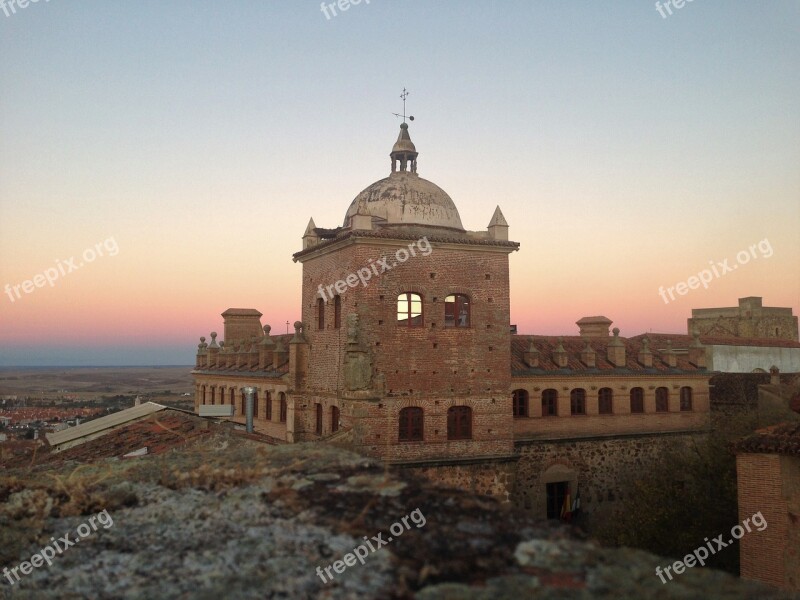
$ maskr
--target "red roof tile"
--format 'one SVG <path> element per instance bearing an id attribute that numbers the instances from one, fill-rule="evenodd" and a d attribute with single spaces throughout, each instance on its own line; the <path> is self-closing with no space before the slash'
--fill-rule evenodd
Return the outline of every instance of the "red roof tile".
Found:
<path id="1" fill-rule="evenodd" d="M 786 423 L 759 430 L 737 442 L 733 446 L 735 451 L 739 453 L 764 453 L 800 456 L 800 423 Z"/>

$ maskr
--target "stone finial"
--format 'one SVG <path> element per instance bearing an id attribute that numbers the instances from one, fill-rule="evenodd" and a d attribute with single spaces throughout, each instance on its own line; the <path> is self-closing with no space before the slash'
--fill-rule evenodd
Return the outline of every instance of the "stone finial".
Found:
<path id="1" fill-rule="evenodd" d="M 638 362 L 647 368 L 651 368 L 653 365 L 653 355 L 650 349 L 650 342 L 649 338 L 645 337 L 642 340 L 642 347 L 638 355 Z"/>
<path id="2" fill-rule="evenodd" d="M 540 354 L 536 347 L 532 338 L 531 338 L 528 349 L 523 355 L 523 359 L 527 366 L 533 368 L 538 368 L 539 364 Z"/>
<path id="3" fill-rule="evenodd" d="M 676 368 L 677 364 L 677 357 L 675 352 L 672 347 L 672 341 L 667 339 L 666 344 L 667 348 L 663 353 L 666 358 L 666 362 L 670 368 Z"/>
<path id="4" fill-rule="evenodd" d="M 304 331 L 304 325 L 301 321 L 297 321 L 293 324 L 295 331 L 294 335 L 290 341 L 290 344 L 306 343 L 307 341 L 304 336 L 303 329 Z"/>
<path id="5" fill-rule="evenodd" d="M 582 351 L 581 356 L 581 361 L 589 368 L 596 368 L 596 354 L 591 345 L 589 339 L 586 339 L 585 347 Z"/>
<path id="6" fill-rule="evenodd" d="M 625 367 L 627 363 L 626 350 L 625 345 L 619 337 L 620 329 L 616 327 L 612 329 L 613 336 L 608 345 L 607 352 L 609 362 L 618 368 Z"/>
<path id="7" fill-rule="evenodd" d="M 316 232 L 316 226 L 312 218 L 310 218 L 309 222 L 302 238 L 303 244 L 303 249 L 316 245 L 320 240 L 319 236 Z"/>
<path id="8" fill-rule="evenodd" d="M 553 353 L 554 362 L 556 363 L 559 368 L 566 368 L 568 364 L 568 356 L 563 346 L 563 337 L 558 337 L 558 344 Z"/>
<path id="9" fill-rule="evenodd" d="M 487 228 L 488 234 L 491 239 L 507 241 L 508 239 L 508 232 L 509 226 L 498 204 Z"/>
<path id="10" fill-rule="evenodd" d="M 219 348 L 219 346 L 217 342 L 216 341 L 217 336 L 217 332 L 212 332 L 210 333 L 211 341 L 212 339 L 210 346 L 209 344 L 209 349 L 214 348 Z"/>

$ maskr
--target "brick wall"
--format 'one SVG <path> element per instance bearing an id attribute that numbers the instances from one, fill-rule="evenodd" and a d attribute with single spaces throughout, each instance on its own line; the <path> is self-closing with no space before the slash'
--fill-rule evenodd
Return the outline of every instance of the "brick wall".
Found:
<path id="1" fill-rule="evenodd" d="M 739 516 L 742 521 L 758 512 L 762 514 L 768 525 L 763 531 L 754 530 L 744 535 L 740 541 L 741 577 L 759 581 L 785 589 L 800 591 L 800 494 L 800 458 L 773 454 L 742 453 L 737 455 L 737 469 Z"/>

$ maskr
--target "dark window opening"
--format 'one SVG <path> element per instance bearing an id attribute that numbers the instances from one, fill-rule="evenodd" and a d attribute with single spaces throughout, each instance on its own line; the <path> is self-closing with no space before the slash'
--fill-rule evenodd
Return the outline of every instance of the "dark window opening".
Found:
<path id="1" fill-rule="evenodd" d="M 631 388 L 630 395 L 630 413 L 644 413 L 644 392 L 643 388 L 639 387 Z"/>
<path id="2" fill-rule="evenodd" d="M 547 519 L 560 519 L 563 506 L 568 492 L 569 482 L 555 482 L 546 484 L 547 502 Z"/>
<path id="3" fill-rule="evenodd" d="M 542 392 L 542 417 L 551 416 L 557 416 L 557 406 L 558 392 L 554 389 L 547 389 Z"/>
<path id="4" fill-rule="evenodd" d="M 423 441 L 423 409 L 418 407 L 408 407 L 401 410 L 399 414 L 399 434 L 398 438 L 400 442 Z"/>
<path id="5" fill-rule="evenodd" d="M 449 408 L 447 413 L 448 435 L 448 440 L 471 439 L 472 435 L 471 430 L 472 421 L 471 408 L 467 406 L 455 406 Z"/>
<path id="6" fill-rule="evenodd" d="M 586 391 L 582 388 L 578 388 L 571 390 L 570 395 L 571 415 L 586 415 Z"/>
<path id="7" fill-rule="evenodd" d="M 513 390 L 512 396 L 513 410 L 513 415 L 515 418 L 528 417 L 528 411 L 529 395 L 527 391 L 523 389 Z"/>
<path id="8" fill-rule="evenodd" d="M 613 390 L 610 388 L 601 388 L 598 393 L 599 414 L 613 414 Z"/>

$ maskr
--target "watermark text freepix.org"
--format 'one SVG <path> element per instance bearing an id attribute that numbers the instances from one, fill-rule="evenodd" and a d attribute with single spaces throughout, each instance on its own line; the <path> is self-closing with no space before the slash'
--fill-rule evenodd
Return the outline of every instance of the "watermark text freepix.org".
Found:
<path id="1" fill-rule="evenodd" d="M 386 255 L 376 262 L 369 258 L 370 264 L 349 275 L 343 280 L 339 280 L 324 288 L 321 283 L 318 288 L 318 293 L 325 302 L 337 295 L 341 295 L 345 293 L 348 287 L 356 287 L 359 282 L 365 287 L 373 275 L 377 276 L 405 262 L 411 257 L 416 257 L 415 246 L 419 249 L 422 255 L 427 257 L 432 253 L 432 247 L 426 236 L 409 244 L 407 248 L 399 248 L 395 253 L 396 262 L 389 264 Z M 377 270 L 380 265 L 380 271 Z"/>
<path id="2" fill-rule="evenodd" d="M 58 539 L 51 537 L 51 543 L 41 549 L 38 553 L 34 553 L 28 561 L 24 561 L 12 568 L 4 568 L 3 573 L 12 586 L 21 580 L 18 571 L 25 575 L 29 575 L 34 568 L 41 567 L 46 562 L 48 566 L 52 565 L 52 559 L 61 554 L 68 548 L 80 542 L 98 529 L 98 523 L 108 530 L 113 524 L 113 519 L 105 509 L 103 511 L 89 518 L 87 523 L 83 523 L 76 528 L 77 538 L 70 539 L 70 532 Z"/>
<path id="3" fill-rule="evenodd" d="M 674 291 L 683 296 L 687 294 L 690 289 L 697 289 L 702 285 L 706 290 L 711 281 L 737 269 L 739 265 L 746 265 L 752 259 L 758 259 L 757 249 L 763 258 L 769 258 L 774 254 L 769 240 L 766 238 L 749 246 L 749 250 L 739 251 L 736 255 L 737 264 L 729 265 L 729 258 L 722 261 L 708 261 L 712 269 L 704 269 L 697 274 L 690 277 L 684 282 L 679 282 L 675 285 L 667 288 L 660 286 L 658 292 L 665 304 L 668 304 L 667 293 L 671 300 L 675 300 Z"/>
<path id="4" fill-rule="evenodd" d="M 40 0 L 0 0 L 0 9 L 2 9 L 6 16 L 10 18 L 11 14 L 16 14 L 16 8 L 24 9 L 31 3 L 36 3 Z M 45 0 L 45 2 L 49 2 L 49 0 Z"/>
<path id="5" fill-rule="evenodd" d="M 655 7 L 663 19 L 667 19 L 667 14 L 663 13 L 665 8 L 668 13 L 670 17 L 673 13 L 670 5 L 671 5 L 676 9 L 681 9 L 687 2 L 691 2 L 694 0 L 666 0 L 663 5 L 658 0 L 655 4 Z"/>
<path id="6" fill-rule="evenodd" d="M 336 2 L 328 3 L 323 1 L 321 4 L 321 11 L 329 21 L 331 17 L 328 12 L 330 10 L 333 16 L 338 16 L 336 10 L 337 6 L 341 12 L 347 11 L 351 5 L 354 6 L 360 4 L 362 0 L 337 0 Z M 370 0 L 364 0 L 366 4 L 370 4 Z"/>
<path id="7" fill-rule="evenodd" d="M 706 544 L 694 550 L 692 554 L 687 554 L 682 561 L 677 561 L 663 568 L 656 566 L 655 573 L 665 585 L 664 573 L 670 580 L 674 579 L 669 571 L 673 569 L 676 575 L 683 573 L 685 569 L 694 567 L 698 562 L 700 566 L 705 566 L 705 561 L 718 550 L 724 549 L 743 537 L 746 532 L 751 532 L 750 522 L 759 531 L 764 531 L 767 527 L 767 522 L 760 511 L 743 521 L 741 525 L 735 525 L 730 532 L 731 537 L 726 543 L 723 539 L 724 534 L 719 535 L 711 540 L 704 538 Z"/>
<path id="8" fill-rule="evenodd" d="M 76 256 L 63 260 L 56 260 L 57 267 L 50 267 L 29 279 L 15 285 L 5 284 L 4 290 L 12 303 L 21 298 L 20 289 L 26 294 L 30 294 L 37 288 L 44 287 L 47 283 L 51 288 L 59 278 L 66 275 L 99 258 L 104 256 L 104 251 L 110 256 L 115 256 L 120 251 L 115 238 L 111 237 L 86 249 L 80 254 L 84 261 L 76 264 Z"/>
<path id="9" fill-rule="evenodd" d="M 341 560 L 337 560 L 323 569 L 319 565 L 316 570 L 316 574 L 322 579 L 323 583 L 328 583 L 334 579 L 331 569 L 337 574 L 342 574 L 348 566 L 354 566 L 357 560 L 363 565 L 366 557 L 403 534 L 406 530 L 410 530 L 409 519 L 419 528 L 426 524 L 426 519 L 418 507 L 408 515 L 404 516 L 399 521 L 392 524 L 389 529 L 391 535 L 384 540 L 382 531 L 370 539 L 364 536 L 365 543 L 354 548 L 352 552 L 344 555 Z"/>

